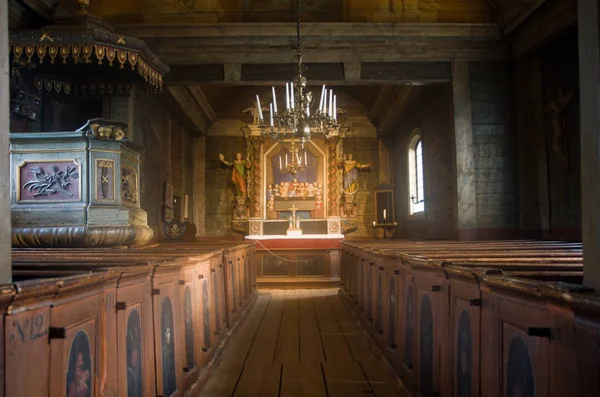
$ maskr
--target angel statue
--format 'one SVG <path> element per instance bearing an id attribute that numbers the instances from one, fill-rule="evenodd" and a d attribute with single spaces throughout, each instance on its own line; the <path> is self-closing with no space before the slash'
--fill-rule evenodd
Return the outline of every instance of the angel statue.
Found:
<path id="1" fill-rule="evenodd" d="M 234 183 L 236 191 L 236 196 L 240 197 L 247 197 L 247 183 L 246 185 L 247 170 L 251 168 L 252 166 L 251 162 L 248 159 L 244 160 L 241 153 L 237 153 L 234 161 L 230 162 L 225 160 L 224 155 L 220 153 L 219 156 L 220 161 L 232 169 L 232 182 Z"/>

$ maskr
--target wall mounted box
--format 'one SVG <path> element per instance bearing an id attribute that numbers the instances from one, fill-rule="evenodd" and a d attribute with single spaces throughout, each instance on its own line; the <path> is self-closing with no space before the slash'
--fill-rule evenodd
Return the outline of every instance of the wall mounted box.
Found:
<path id="1" fill-rule="evenodd" d="M 44 133 L 10 133 L 12 242 L 14 247 L 93 247 L 144 244 L 152 238 L 153 232 L 148 226 L 146 213 L 140 207 L 139 187 L 140 179 L 140 156 L 143 152 L 142 148 L 124 139 L 125 124 L 93 119 L 77 131 Z"/>

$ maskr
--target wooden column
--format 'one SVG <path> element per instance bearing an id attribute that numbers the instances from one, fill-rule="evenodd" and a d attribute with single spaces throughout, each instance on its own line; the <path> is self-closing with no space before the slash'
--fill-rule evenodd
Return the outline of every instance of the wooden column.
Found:
<path id="1" fill-rule="evenodd" d="M 206 209 L 205 205 L 206 199 L 206 136 L 195 136 L 193 142 L 194 146 L 193 159 L 193 196 L 194 204 L 193 202 L 194 214 L 193 221 L 196 227 L 196 237 L 202 236 L 206 236 Z"/>
<path id="2" fill-rule="evenodd" d="M 600 206 L 600 184 L 598 180 L 598 174 L 600 170 L 600 37 L 599 22 L 600 18 L 598 0 L 578 0 L 579 65 L 580 88 L 581 144 L 582 232 L 584 248 L 584 285 L 600 291 Z"/>
<path id="3" fill-rule="evenodd" d="M 10 186 L 9 145 L 9 59 L 8 20 L 8 1 L 0 1 L 0 284 L 11 283 L 11 223 L 10 200 Z"/>
<path id="4" fill-rule="evenodd" d="M 380 138 L 378 141 L 379 149 L 378 154 L 379 152 L 379 184 L 385 184 L 392 185 L 393 174 L 391 171 L 391 165 L 390 152 L 384 143 Z"/>
<path id="5" fill-rule="evenodd" d="M 456 196 L 455 205 L 457 236 L 460 240 L 476 239 L 477 234 L 477 222 L 474 155 L 472 118 L 470 90 L 469 65 L 467 61 L 455 61 L 452 68 L 453 78 L 453 94 L 454 116 L 455 144 L 456 184 Z"/>
<path id="6" fill-rule="evenodd" d="M 517 124 L 518 132 L 517 136 L 519 151 L 519 180 L 520 226 L 523 238 L 548 238 L 550 227 L 550 207 L 549 200 L 547 155 L 544 128 L 544 111 L 541 67 L 539 58 L 525 58 L 516 63 L 516 90 L 514 98 L 517 106 Z"/>

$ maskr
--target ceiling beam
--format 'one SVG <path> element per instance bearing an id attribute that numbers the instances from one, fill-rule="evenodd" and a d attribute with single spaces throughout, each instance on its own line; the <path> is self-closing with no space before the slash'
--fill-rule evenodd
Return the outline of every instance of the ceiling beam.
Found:
<path id="1" fill-rule="evenodd" d="M 504 60 L 507 56 L 507 48 L 497 24 L 419 24 L 405 23 L 387 24 L 365 23 L 308 23 L 302 25 L 302 47 L 305 63 L 325 63 L 340 62 L 350 64 L 360 62 L 400 62 L 410 60 L 438 61 L 463 60 Z M 238 64 L 263 63 L 267 60 L 272 63 L 294 63 L 295 52 L 296 28 L 294 24 L 286 23 L 226 23 L 208 24 L 193 24 L 115 25 L 116 31 L 145 40 L 155 53 L 171 65 L 184 64 L 190 65 L 203 64 Z"/>
<path id="2" fill-rule="evenodd" d="M 170 100 L 169 101 L 171 109 L 175 114 L 183 123 L 186 127 L 190 128 L 195 135 L 206 135 L 206 134 L 211 123 L 206 118 L 194 95 L 190 91 L 187 87 L 179 86 L 175 86 L 173 87 L 167 87 L 166 91 Z"/>
<path id="3" fill-rule="evenodd" d="M 218 120 L 218 118 L 212 107 L 210 103 L 199 86 L 189 86 L 188 88 L 191 94 L 196 101 L 209 123 L 208 127 Z"/>
<path id="4" fill-rule="evenodd" d="M 340 62 L 334 63 L 312 63 L 306 64 L 305 76 L 311 84 L 319 84 L 323 83 L 343 85 L 380 84 L 406 84 L 410 85 L 437 84 L 451 81 L 451 62 L 375 62 L 353 63 L 353 78 L 349 79 L 347 65 Z M 225 71 L 226 65 L 219 64 L 201 65 L 171 65 L 171 72 L 165 76 L 165 82 L 169 85 L 214 84 L 239 85 L 271 85 L 293 80 L 296 72 L 296 64 L 241 64 L 239 79 L 228 79 Z"/>

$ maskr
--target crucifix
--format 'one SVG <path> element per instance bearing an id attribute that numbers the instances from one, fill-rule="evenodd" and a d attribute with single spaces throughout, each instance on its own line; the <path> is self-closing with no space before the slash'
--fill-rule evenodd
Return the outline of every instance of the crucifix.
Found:
<path id="1" fill-rule="evenodd" d="M 289 229 L 300 229 L 300 223 L 298 218 L 296 215 L 296 209 L 295 205 L 292 205 L 292 207 L 288 209 L 292 212 L 292 214 L 289 219 Z"/>
<path id="2" fill-rule="evenodd" d="M 558 88 L 556 98 L 550 102 L 545 111 L 549 116 L 553 131 L 553 148 L 556 153 L 566 169 L 569 167 L 568 150 L 566 132 L 566 127 L 565 110 L 572 101 L 574 92 L 572 91 L 565 93 L 562 87 Z"/>

